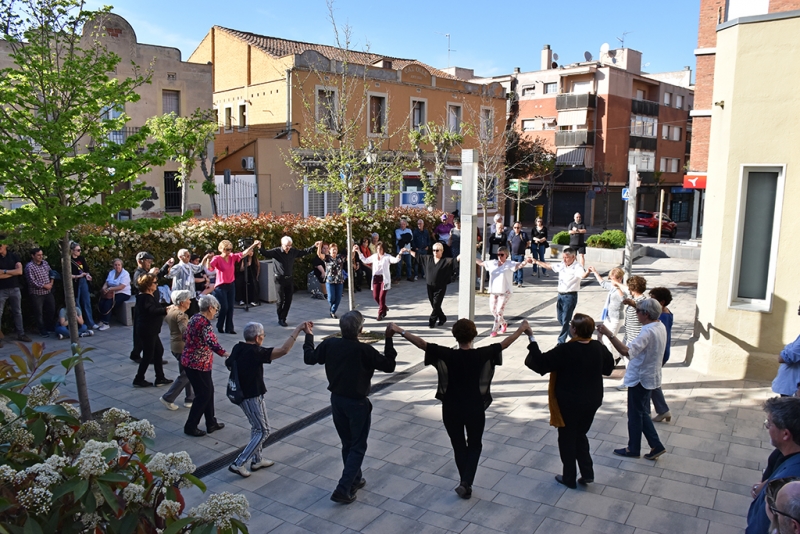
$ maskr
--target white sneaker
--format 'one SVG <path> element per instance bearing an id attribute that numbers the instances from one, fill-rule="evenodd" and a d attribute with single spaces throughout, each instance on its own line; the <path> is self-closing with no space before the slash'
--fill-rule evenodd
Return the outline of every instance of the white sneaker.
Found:
<path id="1" fill-rule="evenodd" d="M 242 466 L 236 466 L 235 464 L 231 464 L 228 469 L 232 472 L 237 474 L 243 477 L 248 477 L 252 474 L 251 473 L 246 467 Z"/>
<path id="2" fill-rule="evenodd" d="M 162 397 L 159 397 L 159 401 L 168 409 L 172 411 L 175 411 L 179 409 L 177 405 L 173 403 L 168 401 Z"/>
<path id="3" fill-rule="evenodd" d="M 79 337 L 90 337 L 94 335 L 94 331 L 92 330 L 88 330 L 79 334 Z"/>
<path id="4" fill-rule="evenodd" d="M 187 401 L 182 405 L 187 408 L 191 408 L 193 406 L 193 402 L 191 401 Z"/>
<path id="5" fill-rule="evenodd" d="M 100 328 L 101 327 L 97 324 L 93 325 L 91 327 L 92 330 L 99 330 Z"/>
<path id="6" fill-rule="evenodd" d="M 65 336 L 61 334 L 58 334 L 57 337 L 60 341 L 61 340 L 65 339 Z"/>
<path id="7" fill-rule="evenodd" d="M 110 329 L 110 325 L 105 323 L 101 324 L 98 329 L 100 331 L 104 331 Z"/>
<path id="8" fill-rule="evenodd" d="M 262 468 L 266 468 L 270 467 L 274 465 L 274 461 L 262 458 L 262 460 L 258 462 L 252 462 L 249 468 L 253 471 L 255 471 Z"/>
<path id="9" fill-rule="evenodd" d="M 625 384 L 624 386 L 624 382 L 621 382 L 615 386 L 617 390 L 624 391 L 628 389 L 628 388 Z"/>

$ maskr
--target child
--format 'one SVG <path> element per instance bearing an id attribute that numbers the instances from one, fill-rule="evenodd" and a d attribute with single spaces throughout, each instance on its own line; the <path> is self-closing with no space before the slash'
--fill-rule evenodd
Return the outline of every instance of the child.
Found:
<path id="1" fill-rule="evenodd" d="M 69 325 L 67 317 L 67 312 L 66 308 L 60 308 L 58 315 L 58 321 L 55 327 L 58 339 L 62 340 L 70 337 L 69 329 Z M 77 319 L 78 325 L 79 337 L 88 337 L 94 335 L 94 331 L 89 329 L 88 328 L 83 319 L 80 307 L 76 306 Z"/>

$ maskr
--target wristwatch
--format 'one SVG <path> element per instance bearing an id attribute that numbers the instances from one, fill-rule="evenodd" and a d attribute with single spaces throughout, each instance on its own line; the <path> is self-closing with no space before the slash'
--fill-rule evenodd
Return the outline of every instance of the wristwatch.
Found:
<path id="1" fill-rule="evenodd" d="M 405 330 L 401 330 L 399 334 L 401 337 L 405 338 Z"/>

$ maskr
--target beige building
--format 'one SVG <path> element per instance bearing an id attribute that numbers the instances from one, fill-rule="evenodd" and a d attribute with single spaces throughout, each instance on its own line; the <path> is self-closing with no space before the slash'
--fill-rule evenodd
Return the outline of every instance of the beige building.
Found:
<path id="1" fill-rule="evenodd" d="M 336 100 L 342 87 L 340 73 L 345 61 L 354 74 L 356 92 L 365 91 L 368 102 L 361 116 L 355 104 L 348 111 L 350 117 L 358 117 L 361 143 L 373 142 L 377 150 L 385 153 L 408 150 L 407 131 L 431 121 L 458 129 L 461 123 L 474 124 L 472 131 L 482 134 L 468 135 L 463 148 L 476 148 L 478 135 L 487 135 L 500 141 L 505 119 L 505 93 L 500 85 L 471 83 L 417 61 L 259 35 L 216 26 L 210 30 L 188 61 L 213 66 L 213 104 L 221 127 L 216 141 L 217 167 L 221 213 L 234 213 L 243 211 L 322 216 L 339 211 L 339 200 L 335 194 L 310 191 L 286 166 L 285 157 L 292 150 L 300 150 L 324 115 L 327 103 Z M 405 175 L 401 194 L 394 197 L 380 193 L 373 200 L 379 206 L 424 206 L 419 173 L 411 170 Z M 457 207 L 458 197 L 447 182 L 437 196 L 436 207 L 451 211 Z M 450 153 L 447 169 L 448 176 L 460 176 L 460 147 Z M 232 174 L 230 186 L 223 184 L 221 176 L 227 170 Z M 350 102 L 362 102 L 360 94 Z"/>
<path id="2" fill-rule="evenodd" d="M 779 351 L 800 333 L 796 267 L 800 261 L 800 250 L 794 235 L 798 225 L 793 214 L 800 192 L 800 152 L 797 145 L 800 133 L 796 110 L 800 108 L 800 96 L 795 85 L 800 81 L 800 48 L 796 45 L 800 31 L 800 10 L 731 19 L 717 26 L 716 44 L 703 245 L 698 284 L 696 334 L 698 338 L 691 351 L 693 362 L 699 369 L 741 378 L 772 379 L 777 372 Z"/>

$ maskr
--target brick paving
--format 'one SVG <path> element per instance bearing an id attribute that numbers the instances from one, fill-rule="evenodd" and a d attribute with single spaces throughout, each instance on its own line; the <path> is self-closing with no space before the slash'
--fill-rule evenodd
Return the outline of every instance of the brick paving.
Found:
<path id="1" fill-rule="evenodd" d="M 250 531 L 255 533 L 356 532 L 388 534 L 395 532 L 658 533 L 714 534 L 740 531 L 744 527 L 751 485 L 757 481 L 771 449 L 759 404 L 770 395 L 769 384 L 702 375 L 684 363 L 695 308 L 696 260 L 642 258 L 633 271 L 647 278 L 649 288 L 661 284 L 672 289 L 674 319 L 672 357 L 664 370 L 664 391 L 672 413 L 672 422 L 655 425 L 668 452 L 657 461 L 614 457 L 612 450 L 627 443 L 626 394 L 612 387 L 618 379 L 608 379 L 604 401 L 589 435 L 596 472 L 595 483 L 572 491 L 557 484 L 552 477 L 561 471 L 554 429 L 548 425 L 547 377 L 540 377 L 523 366 L 527 343 L 522 339 L 504 353 L 504 365 L 498 368 L 491 388 L 495 399 L 487 414 L 482 457 L 471 500 L 461 500 L 453 491 L 458 479 L 438 400 L 434 399 L 436 372 L 419 366 L 423 353 L 397 337 L 398 369 L 412 374 L 373 395 L 373 424 L 363 471 L 367 482 L 355 503 L 344 507 L 328 500 L 341 471 L 341 453 L 330 417 L 323 418 L 267 447 L 264 455 L 277 463 L 244 479 L 223 468 L 203 477 L 211 492 L 228 491 L 247 495 L 251 509 Z M 115 405 L 152 422 L 157 429 L 156 451 L 188 450 L 197 466 L 211 462 L 247 444 L 250 429 L 240 410 L 223 396 L 227 372 L 221 360 L 214 363 L 217 415 L 227 428 L 202 438 L 190 438 L 181 432 L 188 410 L 168 411 L 157 401 L 164 388 L 136 389 L 130 386 L 136 367 L 129 359 L 131 328 L 117 325 L 83 341 L 96 348 L 86 369 L 94 411 Z M 287 356 L 266 367 L 267 401 L 271 426 L 279 430 L 329 406 L 323 367 L 303 365 L 300 342 Z M 513 327 L 521 317 L 527 318 L 544 348 L 554 346 L 559 327 L 555 319 L 555 277 L 534 279 L 526 268 L 524 287 L 516 290 L 505 314 Z M 388 292 L 389 319 L 433 342 L 452 343 L 449 329 L 428 330 L 424 282 L 402 282 Z M 326 304 L 302 292 L 296 295 L 288 321 L 315 320 L 316 341 L 337 330 L 336 322 L 328 317 Z M 264 323 L 268 346 L 281 344 L 292 330 L 277 326 L 274 305 L 266 304 L 248 311 L 236 309 L 235 320 L 240 334 L 247 319 Z M 580 293 L 577 311 L 598 316 L 606 294 L 590 276 Z M 490 343 L 491 318 L 485 297 L 476 297 L 477 345 Z M 375 321 L 375 306 L 369 292 L 361 291 L 355 298 L 371 329 L 378 331 L 384 326 Z M 444 308 L 452 324 L 457 308 L 457 287 L 451 284 Z M 202 500 L 200 491 L 192 490 L 186 494 L 189 505 Z M 230 347 L 241 337 L 222 335 L 223 346 Z M 67 341 L 48 340 L 47 347 L 67 348 Z M 165 370 L 170 378 L 177 367 L 172 360 Z M 377 372 L 373 384 L 389 376 Z M 15 352 L 7 344 L 0 356 Z M 161 339 L 168 346 L 165 326 Z"/>

